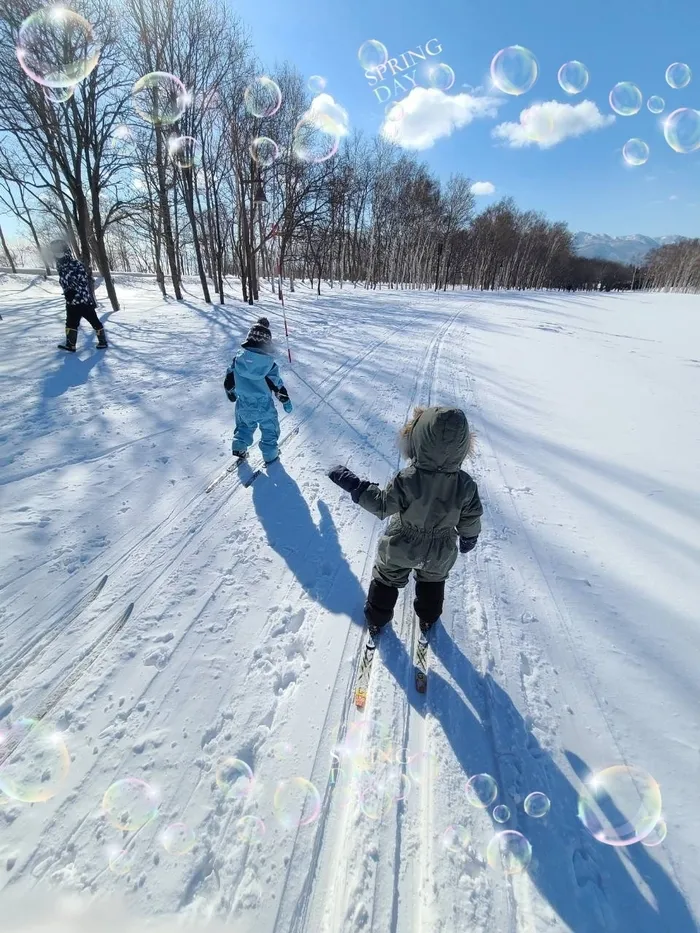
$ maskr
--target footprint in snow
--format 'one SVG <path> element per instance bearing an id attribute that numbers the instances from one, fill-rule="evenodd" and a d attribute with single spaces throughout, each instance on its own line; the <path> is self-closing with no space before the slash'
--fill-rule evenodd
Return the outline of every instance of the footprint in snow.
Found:
<path id="1" fill-rule="evenodd" d="M 170 654 L 165 648 L 159 647 L 145 655 L 143 662 L 145 666 L 153 666 L 158 670 L 163 670 L 166 666 L 169 660 Z"/>

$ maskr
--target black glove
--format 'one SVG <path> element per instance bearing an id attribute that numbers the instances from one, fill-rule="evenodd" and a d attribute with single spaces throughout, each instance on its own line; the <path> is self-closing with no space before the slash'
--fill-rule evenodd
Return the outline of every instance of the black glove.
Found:
<path id="1" fill-rule="evenodd" d="M 237 396 L 234 390 L 227 390 L 227 396 L 230 402 L 235 403 L 237 400 Z"/>
<path id="2" fill-rule="evenodd" d="M 360 479 L 351 471 L 346 467 L 342 465 L 338 465 L 328 472 L 328 477 L 337 485 L 345 491 L 351 494 L 357 490 L 361 483 Z"/>
<path id="3" fill-rule="evenodd" d="M 471 551 L 476 545 L 479 536 L 470 537 L 466 537 L 460 536 L 459 541 L 459 547 L 460 553 L 465 554 Z"/>

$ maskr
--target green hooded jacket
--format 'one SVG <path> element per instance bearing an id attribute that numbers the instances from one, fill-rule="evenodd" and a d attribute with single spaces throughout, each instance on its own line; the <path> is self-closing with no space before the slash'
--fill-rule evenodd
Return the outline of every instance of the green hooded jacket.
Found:
<path id="1" fill-rule="evenodd" d="M 392 516 L 379 547 L 375 576 L 389 584 L 405 585 L 411 569 L 417 569 L 419 578 L 427 580 L 445 580 L 456 559 L 458 537 L 477 537 L 481 529 L 480 517 L 483 511 L 475 481 L 461 467 L 469 449 L 470 434 L 467 418 L 459 408 L 432 408 L 424 409 L 415 422 L 407 438 L 407 453 L 411 461 L 382 491 L 376 484 L 367 485 L 356 500 L 363 508 L 382 519 Z"/>

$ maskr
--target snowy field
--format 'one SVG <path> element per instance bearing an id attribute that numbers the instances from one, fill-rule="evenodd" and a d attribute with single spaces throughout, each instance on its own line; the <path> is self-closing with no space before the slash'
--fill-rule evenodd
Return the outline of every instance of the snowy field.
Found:
<path id="1" fill-rule="evenodd" d="M 430 293 L 325 289 L 321 299 L 303 287 L 287 298 L 294 366 L 284 356 L 279 304 L 269 290 L 258 311 L 269 314 L 294 413 L 282 416 L 283 461 L 246 488 L 234 473 L 207 495 L 206 486 L 229 463 L 233 410 L 221 386 L 226 367 L 253 317 L 240 300 L 208 309 L 196 297 L 164 303 L 148 281 L 121 282 L 122 311 L 103 315 L 111 345 L 102 355 L 84 326 L 74 357 L 54 349 L 64 330 L 57 283 L 3 275 L 0 287 L 0 536 L 0 740 L 0 785 L 13 793 L 0 796 L 0 929 L 17 929 L 9 908 L 28 914 L 48 899 L 46 918 L 57 923 L 56 895 L 118 900 L 134 918 L 177 915 L 199 927 L 212 920 L 237 933 L 601 933 L 690 933 L 700 917 L 700 719 L 698 712 L 700 657 L 700 306 L 695 296 Z M 363 638 L 362 605 L 381 526 L 328 481 L 323 472 L 337 460 L 382 483 L 399 465 L 395 433 L 417 403 L 464 406 L 479 441 L 471 468 L 484 501 L 483 533 L 475 551 L 460 560 L 448 584 L 446 611 L 434 638 L 427 697 L 416 694 L 410 664 L 410 593 L 400 600 L 393 628 L 383 635 L 364 715 L 352 705 L 352 683 Z M 576 815 L 582 779 L 611 766 L 643 768 L 659 784 L 668 834 L 662 845 L 611 846 L 594 838 Z M 501 830 L 519 831 L 532 844 L 530 865 L 509 876 L 486 859 L 489 842 Z M 465 781 L 480 772 L 492 775 L 511 816 L 502 824 L 466 800 Z M 25 717 L 40 719 L 54 755 L 30 736 L 16 748 Z M 550 813 L 537 819 L 524 812 L 523 799 L 536 790 L 550 797 Z M 615 801 L 607 800 L 609 820 L 622 832 Z"/>

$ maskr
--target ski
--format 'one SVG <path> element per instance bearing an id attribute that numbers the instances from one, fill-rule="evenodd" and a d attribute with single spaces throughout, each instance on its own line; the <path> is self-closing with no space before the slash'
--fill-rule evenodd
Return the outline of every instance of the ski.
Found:
<path id="1" fill-rule="evenodd" d="M 429 656 L 429 641 L 427 636 L 419 629 L 418 636 L 415 640 L 414 647 L 414 671 L 415 685 L 417 692 L 424 694 L 427 689 L 427 683 Z"/>
<path id="2" fill-rule="evenodd" d="M 228 466 L 219 474 L 212 481 L 206 488 L 205 492 L 209 493 L 225 479 L 228 475 L 237 471 L 240 465 L 249 461 L 235 458 L 233 462 Z M 245 481 L 241 484 L 246 487 L 250 486 L 263 471 L 263 463 L 258 460 L 258 467 L 250 467 L 253 471 L 252 475 Z M 280 451 L 288 441 L 299 433 L 299 426 L 297 426 L 279 442 Z"/>
<path id="3" fill-rule="evenodd" d="M 361 711 L 365 708 L 372 665 L 376 649 L 376 644 L 370 634 L 368 636 L 364 646 L 363 653 L 358 671 L 354 693 L 354 704 L 357 709 Z"/>

